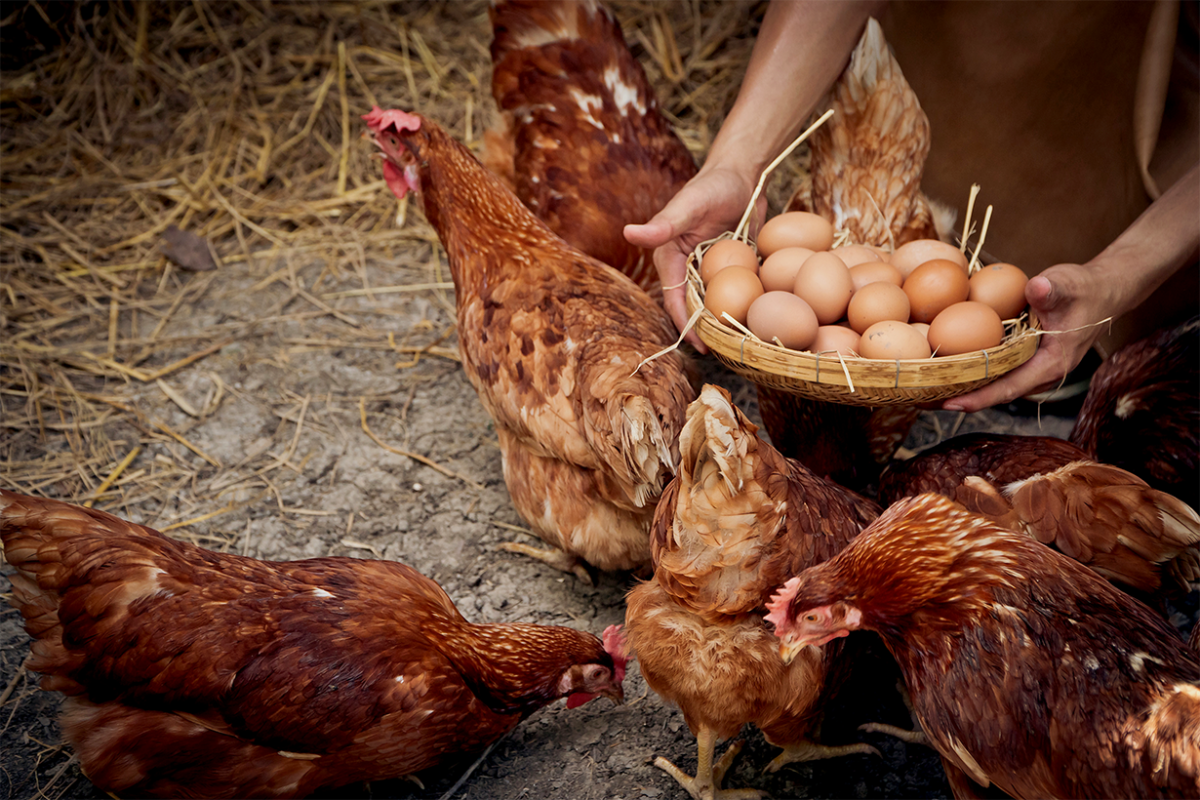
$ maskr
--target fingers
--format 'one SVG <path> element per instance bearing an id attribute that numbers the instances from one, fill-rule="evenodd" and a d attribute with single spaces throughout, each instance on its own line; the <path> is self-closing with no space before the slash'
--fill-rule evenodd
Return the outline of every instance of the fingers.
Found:
<path id="1" fill-rule="evenodd" d="M 996 405 L 1006 404 L 1043 388 L 1048 388 L 1062 378 L 1061 373 L 1056 380 L 1052 378 L 1053 370 L 1047 372 L 1032 360 L 1002 378 L 975 391 L 947 400 L 943 406 L 943 410 L 973 412 Z"/>
<path id="2" fill-rule="evenodd" d="M 679 250 L 675 243 L 669 243 L 655 250 L 654 258 L 663 288 L 663 306 L 671 318 L 677 330 L 682 331 L 685 327 L 689 318 L 686 305 L 686 290 L 683 283 L 686 272 L 687 255 Z M 691 344 L 702 354 L 707 353 L 708 349 L 699 338 L 693 329 L 686 334 L 685 341 Z"/>
<path id="3" fill-rule="evenodd" d="M 651 249 L 656 248 L 670 241 L 675 235 L 673 226 L 661 213 L 644 224 L 628 224 L 624 227 L 623 232 L 626 241 L 635 246 Z"/>

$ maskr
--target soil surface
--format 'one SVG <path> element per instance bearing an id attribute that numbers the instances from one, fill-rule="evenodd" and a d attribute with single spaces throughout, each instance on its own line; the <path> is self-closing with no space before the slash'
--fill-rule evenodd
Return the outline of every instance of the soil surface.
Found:
<path id="1" fill-rule="evenodd" d="M 277 561 L 331 555 L 401 560 L 440 582 L 468 619 L 568 625 L 596 632 L 623 620 L 625 592 L 634 584 L 629 575 L 602 574 L 594 587 L 525 557 L 496 550 L 500 542 L 527 539 L 502 481 L 500 455 L 490 421 L 455 359 L 395 352 L 386 342 L 428 345 L 452 329 L 452 294 L 441 290 L 345 298 L 337 303 L 339 317 L 312 314 L 281 282 L 253 290 L 259 274 L 245 265 L 232 265 L 214 279 L 186 274 L 178 280 L 196 282 L 197 294 L 173 317 L 171 335 L 234 336 L 231 345 L 168 378 L 170 386 L 204 416 L 191 418 L 155 384 L 94 386 L 180 433 L 221 468 L 176 441 L 147 438 L 120 417 L 106 431 L 111 440 L 145 448 L 135 463 L 160 474 L 152 497 L 133 490 L 120 501 L 97 506 L 156 529 L 209 515 L 168 533 L 214 548 Z M 651 761 L 659 754 L 692 771 L 696 747 L 680 713 L 647 689 L 634 662 L 626 679 L 627 703 L 616 708 L 603 699 L 570 712 L 560 703 L 535 714 L 495 747 L 454 794 L 461 798 L 685 798 L 687 794 Z M 909 725 L 885 652 L 873 650 L 825 719 L 826 743 L 866 740 L 880 748 L 881 757 L 856 755 L 760 773 L 775 751 L 752 729 L 726 785 L 758 787 L 774 797 L 916 797 L 949 796 L 935 753 L 876 734 L 859 734 L 856 725 L 873 720 Z M 59 740 L 56 717 L 61 697 L 38 690 L 33 676 L 19 670 L 28 645 L 17 612 L 5 605 L 0 620 L 0 686 L 13 688 L 4 706 L 0 792 L 13 797 L 105 797 L 90 785 Z M 1070 418 L 1025 418 L 994 410 L 971 416 L 925 412 L 907 443 L 916 448 L 948 436 L 953 428 L 1067 435 Z M 426 283 L 441 276 L 428 244 L 369 264 L 372 286 Z M 470 764 L 421 776 L 425 789 L 404 780 L 334 790 L 328 796 L 441 798 Z M 756 416 L 753 389 L 708 361 L 709 380 L 730 388 L 741 407 Z M 455 477 L 382 447 L 363 431 L 361 412 L 380 442 L 428 457 Z M 324 282 L 326 292 L 359 288 L 357 277 Z M 299 280 L 315 281 L 323 266 L 315 263 L 299 270 Z M 43 445 L 29 441 L 30 457 Z M 453 333 L 440 346 L 455 346 Z"/>

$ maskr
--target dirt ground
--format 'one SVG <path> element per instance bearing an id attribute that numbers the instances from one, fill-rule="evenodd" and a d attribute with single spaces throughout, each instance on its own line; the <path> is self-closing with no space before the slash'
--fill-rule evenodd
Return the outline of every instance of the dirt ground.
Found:
<path id="1" fill-rule="evenodd" d="M 136 244 L 156 267 L 124 274 L 123 284 L 89 275 L 103 290 L 119 284 L 121 295 L 82 292 L 67 305 L 21 293 L 27 277 L 52 268 L 48 239 L 0 262 L 0 340 L 39 343 L 0 351 L 0 483 L 13 490 L 76 502 L 94 499 L 98 508 L 210 548 L 267 559 L 345 556 L 401 560 L 438 581 L 470 620 L 565 624 L 597 633 L 622 620 L 629 575 L 602 575 L 593 587 L 527 558 L 497 550 L 500 542 L 529 539 L 504 487 L 495 433 L 456 359 L 452 296 L 443 257 L 417 211 L 411 210 L 399 236 L 393 218 L 377 227 L 356 268 L 345 268 L 345 253 L 364 242 L 327 214 L 315 229 L 327 224 L 336 256 L 324 258 L 311 247 L 247 248 L 241 239 L 253 226 L 226 226 L 212 246 L 226 257 L 215 272 L 191 272 L 164 267 L 152 238 Z M 696 748 L 681 715 L 647 689 L 634 662 L 625 681 L 627 703 L 616 708 L 601 700 L 569 712 L 559 703 L 532 716 L 487 754 L 457 788 L 471 763 L 420 776 L 424 785 L 395 781 L 326 792 L 327 797 L 424 798 L 685 798 L 686 793 L 651 762 L 661 754 L 691 772 Z M 877 648 L 863 657 L 857 673 L 825 718 L 825 742 L 871 741 L 883 756 L 856 756 L 762 772 L 774 751 L 754 730 L 726 785 L 759 787 L 777 798 L 947 797 L 948 789 L 933 751 L 855 730 L 867 720 L 909 724 L 887 657 Z M 0 617 L 0 793 L 15 798 L 100 798 L 58 736 L 58 695 L 44 693 L 21 665 L 29 646 L 17 612 L 4 604 Z M 471 84 L 471 97 L 486 97 L 486 19 L 478 2 L 459 15 L 454 5 L 411 3 L 395 12 L 423 36 L 442 88 Z M 916 449 L 961 431 L 982 430 L 1066 436 L 1070 417 L 1029 417 L 993 410 L 972 416 L 926 412 L 905 444 Z M 710 380 L 731 389 L 740 407 L 756 417 L 753 393 L 743 381 L 709 363 Z M 477 46 L 455 50 L 437 39 L 451 22 L 468 26 Z M 690 142 L 703 145 L 720 119 L 689 120 Z M 336 103 L 315 129 L 338 143 Z M 424 87 L 431 78 L 419 72 L 391 84 L 401 101 L 406 86 Z M 148 341 L 163 350 L 136 360 L 142 373 L 121 370 Z M 197 359 L 154 380 L 144 374 L 198 353 Z M 39 302 L 64 316 L 55 320 L 28 310 Z M 655 42 L 651 6 L 640 42 Z M 332 13 L 340 4 L 300 6 L 307 13 Z M 18 242 L 34 242 L 35 233 L 22 227 Z M 11 592 L 4 566 L 0 596 Z M 638 3 L 626 3 L 621 13 L 638 14 Z M 63 241 L 87 238 L 77 227 Z M 103 131 L 119 143 L 123 128 Z M 88 251 L 100 266 L 103 247 Z M 291 121 L 299 129 L 306 109 Z"/>

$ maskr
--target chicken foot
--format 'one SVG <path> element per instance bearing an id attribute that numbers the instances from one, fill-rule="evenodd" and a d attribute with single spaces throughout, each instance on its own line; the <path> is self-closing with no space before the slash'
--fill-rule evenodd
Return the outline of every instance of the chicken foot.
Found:
<path id="1" fill-rule="evenodd" d="M 910 730 L 884 723 L 866 723 L 858 727 L 860 731 L 882 733 L 912 744 L 922 745 L 934 748 L 928 737 L 921 727 L 920 722 L 916 715 L 910 694 L 904 682 L 900 679 L 895 686 L 913 721 L 914 729 Z"/>
<path id="2" fill-rule="evenodd" d="M 729 767 L 744 746 L 744 742 L 739 740 L 730 745 L 717 764 L 712 763 L 717 736 L 716 731 L 702 726 L 697 736 L 698 763 L 695 777 L 689 776 L 668 760 L 660 756 L 655 759 L 655 765 L 669 774 L 696 800 L 761 800 L 767 793 L 754 789 L 723 789 L 719 788 Z"/>
<path id="3" fill-rule="evenodd" d="M 874 747 L 865 743 L 858 743 L 834 746 L 825 745 L 809 740 L 805 740 L 798 743 L 788 745 L 783 747 L 781 753 L 767 765 L 764 771 L 774 773 L 787 764 L 791 763 L 824 759 L 853 754 L 870 754 L 881 756 L 880 752 Z"/>
<path id="4" fill-rule="evenodd" d="M 543 562 L 556 569 L 573 574 L 589 586 L 595 583 L 583 560 L 564 551 L 556 548 L 537 548 L 526 544 L 515 542 L 504 542 L 499 545 L 500 549 L 529 556 Z"/>
<path id="5" fill-rule="evenodd" d="M 886 734 L 911 744 L 918 744 L 933 747 L 926 733 L 921 729 L 910 730 L 884 723 L 865 723 L 857 728 L 862 731 Z"/>

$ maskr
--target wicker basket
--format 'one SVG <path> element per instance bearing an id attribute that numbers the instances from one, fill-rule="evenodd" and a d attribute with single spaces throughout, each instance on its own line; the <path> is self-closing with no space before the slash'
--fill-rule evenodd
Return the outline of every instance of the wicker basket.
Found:
<path id="1" fill-rule="evenodd" d="M 697 268 L 704 244 L 689 257 L 686 299 L 689 316 L 700 312 L 694 328 L 698 336 L 723 363 L 752 382 L 819 400 L 865 406 L 918 404 L 943 400 L 972 391 L 993 381 L 1030 359 L 1038 346 L 1038 334 L 1023 318 L 1006 323 L 1005 339 L 999 346 L 966 354 L 925 359 L 889 361 L 854 357 L 840 358 L 836 353 L 821 355 L 791 350 L 766 342 L 724 324 L 703 306 L 703 289 Z"/>

